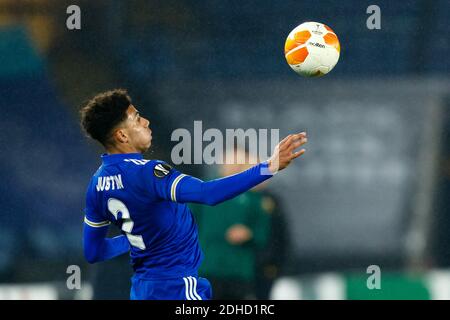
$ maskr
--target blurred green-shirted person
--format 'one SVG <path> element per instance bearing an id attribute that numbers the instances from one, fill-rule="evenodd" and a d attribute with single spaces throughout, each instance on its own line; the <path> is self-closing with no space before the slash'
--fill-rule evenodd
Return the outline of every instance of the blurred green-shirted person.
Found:
<path id="1" fill-rule="evenodd" d="M 270 232 L 270 215 L 264 207 L 264 195 L 256 190 L 251 190 L 233 199 L 213 207 L 197 205 L 191 205 L 199 227 L 199 240 L 206 257 L 199 270 L 200 275 L 207 277 L 213 285 L 215 299 L 255 299 L 256 256 L 258 251 L 266 245 Z M 248 168 L 248 164 L 225 164 L 220 167 L 220 175 L 225 176 L 237 173 Z M 244 152 L 239 150 L 235 152 Z"/>

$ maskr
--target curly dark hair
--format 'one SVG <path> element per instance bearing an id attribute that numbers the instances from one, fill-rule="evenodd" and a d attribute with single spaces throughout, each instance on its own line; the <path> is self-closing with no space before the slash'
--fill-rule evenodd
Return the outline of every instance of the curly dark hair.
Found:
<path id="1" fill-rule="evenodd" d="M 82 127 L 89 137 L 98 141 L 104 146 L 106 146 L 111 143 L 111 130 L 122 121 L 126 119 L 126 111 L 132 102 L 130 97 L 125 89 L 116 89 L 104 92 L 103 92 L 96 95 L 84 104 L 80 111 Z"/>

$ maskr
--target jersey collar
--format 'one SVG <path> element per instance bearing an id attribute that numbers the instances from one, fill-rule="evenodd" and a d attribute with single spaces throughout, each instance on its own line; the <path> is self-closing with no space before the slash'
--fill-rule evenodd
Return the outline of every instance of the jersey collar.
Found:
<path id="1" fill-rule="evenodd" d="M 143 159 L 143 155 L 140 153 L 127 153 L 123 154 L 102 154 L 101 157 L 102 160 L 104 165 L 120 162 L 126 159 Z"/>

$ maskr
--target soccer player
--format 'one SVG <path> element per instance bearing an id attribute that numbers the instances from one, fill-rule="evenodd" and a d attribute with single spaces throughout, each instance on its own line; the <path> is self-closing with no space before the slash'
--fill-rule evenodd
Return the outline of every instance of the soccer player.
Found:
<path id="1" fill-rule="evenodd" d="M 191 212 L 186 204 L 190 202 L 210 205 L 214 205 L 241 194 L 269 178 L 278 171 L 287 167 L 292 160 L 302 155 L 306 150 L 294 151 L 307 142 L 306 133 L 293 134 L 286 137 L 277 145 L 272 156 L 266 161 L 238 174 L 210 181 L 205 181 L 180 173 L 165 162 L 157 160 L 144 160 L 142 154 L 151 147 L 152 135 L 149 126 L 150 122 L 139 114 L 126 91 L 121 88 L 95 95 L 81 110 L 81 124 L 88 135 L 99 142 L 104 146 L 106 153 L 101 156 L 102 164 L 92 177 L 87 190 L 83 237 L 84 245 L 84 255 L 89 263 L 99 262 L 130 252 L 133 271 L 130 299 L 195 300 L 212 299 L 211 285 L 207 279 L 199 277 L 197 271 L 203 257 L 198 241 L 197 227 Z M 121 229 L 123 235 L 112 238 L 106 238 L 108 227 L 111 223 Z"/>

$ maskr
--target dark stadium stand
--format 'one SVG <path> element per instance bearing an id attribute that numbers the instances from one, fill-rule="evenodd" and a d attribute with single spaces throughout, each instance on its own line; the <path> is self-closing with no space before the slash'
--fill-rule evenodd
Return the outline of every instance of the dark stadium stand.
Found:
<path id="1" fill-rule="evenodd" d="M 0 186 L 0 194 L 2 206 L 2 227 L 0 246 L 10 250 L 0 250 L 0 272 L 6 272 L 14 256 L 28 255 L 37 258 L 59 259 L 81 253 L 81 238 L 83 199 L 89 169 L 93 171 L 98 160 L 85 141 L 78 128 L 76 117 L 61 101 L 47 74 L 45 61 L 37 55 L 31 44 L 31 41 L 22 27 L 14 26 L 0 29 L 0 55 L 2 59 L 0 70 L 0 93 L 2 108 L 2 116 L 0 121 L 2 129 L 2 151 L 0 155 L 0 167 L 2 179 Z M 30 228 L 31 224 L 36 227 Z"/>
<path id="2" fill-rule="evenodd" d="M 190 15 L 190 21 L 201 21 L 201 26 L 197 23 L 192 23 L 185 28 L 182 19 L 180 29 L 164 20 L 143 19 L 137 12 L 129 18 L 125 13 L 126 20 L 132 20 L 124 27 L 123 40 L 126 44 L 118 57 L 130 77 L 152 78 L 163 72 L 169 77 L 188 77 L 224 79 L 269 77 L 276 78 L 288 76 L 291 72 L 283 60 L 283 47 L 287 32 L 286 25 L 293 27 L 304 21 L 328 21 L 340 39 L 342 60 L 333 72 L 333 76 L 383 75 L 412 74 L 423 72 L 432 72 L 438 74 L 447 74 L 450 69 L 447 57 L 450 53 L 449 32 L 450 4 L 446 1 L 426 2 L 414 0 L 406 2 L 377 1 L 382 11 L 382 30 L 368 30 L 366 24 L 367 14 L 354 15 L 356 11 L 364 14 L 369 3 L 358 1 L 321 1 L 320 8 L 315 1 L 285 1 L 278 3 L 255 1 L 228 1 L 226 5 L 219 1 L 212 1 L 200 6 L 193 1 L 186 2 L 184 15 Z M 422 66 L 418 66 L 418 52 L 426 52 L 426 60 L 420 59 Z M 147 27 L 133 23 L 133 18 L 140 21 L 148 21 Z M 433 33 L 420 33 L 420 30 L 427 30 L 431 20 Z M 144 10 L 140 14 L 147 17 L 150 13 Z"/>

